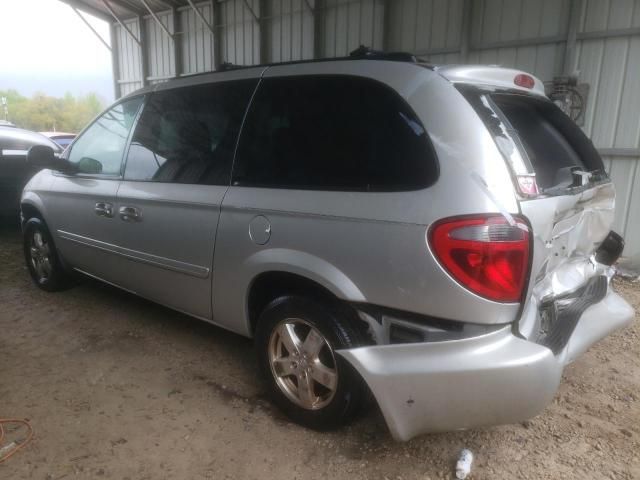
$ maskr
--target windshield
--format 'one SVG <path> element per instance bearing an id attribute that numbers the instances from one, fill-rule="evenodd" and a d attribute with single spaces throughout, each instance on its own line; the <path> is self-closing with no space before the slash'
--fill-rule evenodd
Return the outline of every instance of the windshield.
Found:
<path id="1" fill-rule="evenodd" d="M 604 167 L 601 158 L 592 143 L 577 125 L 552 102 L 547 99 L 519 93 L 487 91 L 467 87 L 460 89 L 479 114 L 491 132 L 499 149 L 509 164 L 514 175 L 519 179 L 526 176 L 534 177 L 539 191 L 547 193 L 577 186 L 575 176 L 589 171 L 595 174 L 588 176 L 589 181 L 599 179 L 604 175 Z"/>

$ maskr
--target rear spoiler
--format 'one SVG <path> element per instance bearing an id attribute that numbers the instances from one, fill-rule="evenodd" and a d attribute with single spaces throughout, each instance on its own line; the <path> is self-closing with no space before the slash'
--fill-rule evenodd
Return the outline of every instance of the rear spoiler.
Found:
<path id="1" fill-rule="evenodd" d="M 450 66 L 436 66 L 434 70 L 452 83 L 463 83 L 502 89 L 519 90 L 531 94 L 546 97 L 543 82 L 534 76 L 523 71 L 519 70 L 495 66 L 477 65 L 452 65 Z"/>

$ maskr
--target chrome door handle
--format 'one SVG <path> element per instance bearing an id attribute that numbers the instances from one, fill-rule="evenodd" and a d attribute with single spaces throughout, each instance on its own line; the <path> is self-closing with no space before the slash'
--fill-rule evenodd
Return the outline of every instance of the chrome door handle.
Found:
<path id="1" fill-rule="evenodd" d="M 122 220 L 128 222 L 138 222 L 142 220 L 142 216 L 140 210 L 135 207 L 128 206 L 124 206 L 119 208 L 119 215 Z"/>
<path id="2" fill-rule="evenodd" d="M 96 215 L 111 218 L 113 217 L 113 205 L 109 203 L 103 202 L 97 202 L 95 205 L 94 210 L 96 214 Z"/>

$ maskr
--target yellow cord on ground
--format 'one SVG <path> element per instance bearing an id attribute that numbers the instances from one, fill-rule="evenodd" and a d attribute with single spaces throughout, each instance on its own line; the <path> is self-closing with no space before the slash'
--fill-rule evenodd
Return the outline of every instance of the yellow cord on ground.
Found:
<path id="1" fill-rule="evenodd" d="M 18 443 L 4 455 L 0 457 L 0 463 L 5 461 L 30 442 L 34 434 L 33 429 L 28 421 L 21 419 L 4 419 L 0 418 L 0 450 L 4 436 L 4 431 L 3 424 L 20 424 L 26 426 L 28 430 L 28 434 L 26 438 L 22 441 Z"/>

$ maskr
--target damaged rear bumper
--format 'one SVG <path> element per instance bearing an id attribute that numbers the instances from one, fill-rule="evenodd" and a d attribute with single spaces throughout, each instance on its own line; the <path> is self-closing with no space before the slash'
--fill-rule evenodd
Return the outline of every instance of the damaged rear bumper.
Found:
<path id="1" fill-rule="evenodd" d="M 582 314 L 564 348 L 556 355 L 546 346 L 515 336 L 510 326 L 483 336 L 465 339 L 439 342 L 373 346 L 339 351 L 342 356 L 350 362 L 366 382 L 374 395 L 394 438 L 403 441 L 426 432 L 444 431 L 518 422 L 537 415 L 555 396 L 564 367 L 594 343 L 610 333 L 630 323 L 634 314 L 633 309 L 620 297 L 610 289 L 601 301 L 588 307 Z"/>

